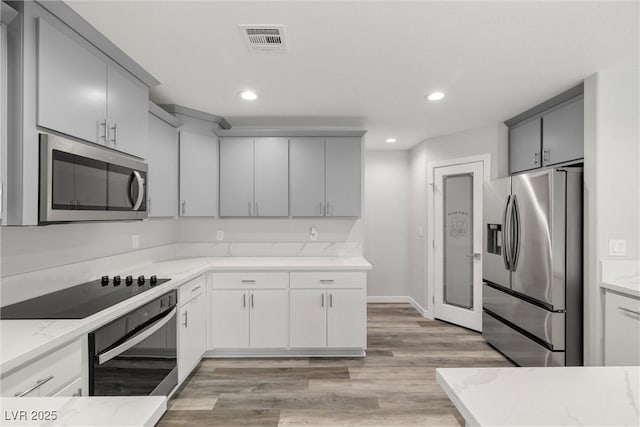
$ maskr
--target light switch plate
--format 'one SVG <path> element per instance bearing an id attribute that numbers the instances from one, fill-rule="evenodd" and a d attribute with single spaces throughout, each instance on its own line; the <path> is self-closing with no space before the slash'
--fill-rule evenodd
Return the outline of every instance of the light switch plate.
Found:
<path id="1" fill-rule="evenodd" d="M 424 230 L 422 226 L 419 226 L 417 232 L 418 237 L 423 237 L 424 235 Z"/>
<path id="2" fill-rule="evenodd" d="M 311 241 L 316 241 L 318 237 L 318 235 L 317 231 L 315 227 L 311 227 L 309 236 Z"/>
<path id="3" fill-rule="evenodd" d="M 609 242 L 609 256 L 619 256 L 623 257 L 626 256 L 626 240 L 622 239 L 610 239 Z"/>
<path id="4" fill-rule="evenodd" d="M 224 231 L 222 230 L 217 230 L 216 235 L 216 240 L 219 241 L 223 241 L 224 237 Z"/>

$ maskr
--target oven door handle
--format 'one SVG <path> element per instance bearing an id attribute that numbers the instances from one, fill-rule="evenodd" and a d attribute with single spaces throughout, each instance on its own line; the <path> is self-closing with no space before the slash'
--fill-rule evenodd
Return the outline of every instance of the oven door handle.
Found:
<path id="1" fill-rule="evenodd" d="M 156 332 L 167 324 L 175 315 L 178 310 L 175 306 L 169 313 L 147 327 L 133 336 L 128 340 L 117 346 L 98 355 L 98 364 L 101 365 L 116 357 L 131 348 L 138 344 Z"/>

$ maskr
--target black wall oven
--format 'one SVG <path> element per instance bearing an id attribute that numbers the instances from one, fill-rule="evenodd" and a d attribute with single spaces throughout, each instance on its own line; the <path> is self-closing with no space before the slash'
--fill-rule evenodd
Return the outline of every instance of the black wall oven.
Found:
<path id="1" fill-rule="evenodd" d="M 56 222 L 106 220 L 134 220 L 147 218 L 146 187 L 148 165 L 142 161 L 127 155 L 95 145 L 47 134 L 40 134 L 40 163 L 39 220 L 41 224 Z"/>
<path id="2" fill-rule="evenodd" d="M 123 316 L 89 334 L 89 396 L 131 396 L 168 395 L 177 384 L 177 362 L 176 311 L 177 291 L 172 291 Z"/>

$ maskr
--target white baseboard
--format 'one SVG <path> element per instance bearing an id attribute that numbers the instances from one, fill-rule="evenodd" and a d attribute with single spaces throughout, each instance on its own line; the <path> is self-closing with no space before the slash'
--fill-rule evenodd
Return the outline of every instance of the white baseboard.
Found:
<path id="1" fill-rule="evenodd" d="M 370 303 L 409 303 L 410 297 L 406 296 L 367 296 L 367 302 Z"/>
<path id="2" fill-rule="evenodd" d="M 424 308 L 416 301 L 411 297 L 410 296 L 406 298 L 408 298 L 409 302 L 424 318 L 433 319 L 431 312 L 430 312 Z"/>

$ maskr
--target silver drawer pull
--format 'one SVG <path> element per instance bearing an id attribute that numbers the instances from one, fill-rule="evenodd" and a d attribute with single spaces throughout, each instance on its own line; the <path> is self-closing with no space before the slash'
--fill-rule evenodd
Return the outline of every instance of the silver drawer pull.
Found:
<path id="1" fill-rule="evenodd" d="M 334 283 L 334 280 L 332 279 L 322 279 L 321 278 L 320 283 L 326 283 L 324 284 L 330 283 Z"/>
<path id="2" fill-rule="evenodd" d="M 193 292 L 194 292 L 200 289 L 201 286 L 199 285 L 195 287 L 190 291 Z"/>
<path id="3" fill-rule="evenodd" d="M 241 283 L 256 283 L 256 280 L 241 280 Z"/>
<path id="4" fill-rule="evenodd" d="M 28 394 L 35 390 L 44 384 L 48 382 L 54 378 L 54 375 L 50 375 L 50 376 L 44 379 L 37 380 L 36 384 L 26 390 L 22 392 L 15 393 L 15 397 L 23 397 Z"/>
<path id="5" fill-rule="evenodd" d="M 640 316 L 640 311 L 637 311 L 633 310 L 618 306 L 618 309 L 624 312 L 639 316 Z"/>

